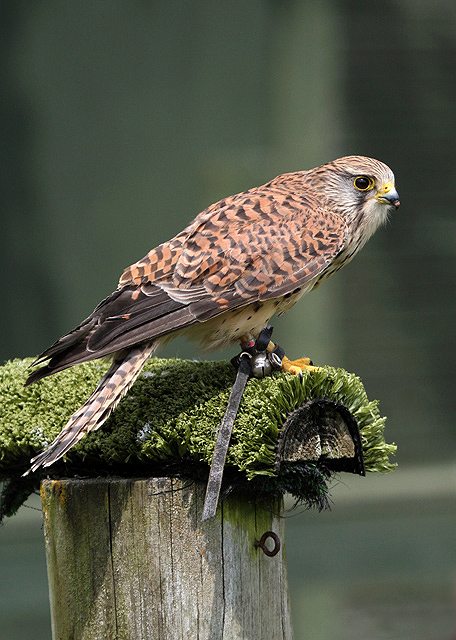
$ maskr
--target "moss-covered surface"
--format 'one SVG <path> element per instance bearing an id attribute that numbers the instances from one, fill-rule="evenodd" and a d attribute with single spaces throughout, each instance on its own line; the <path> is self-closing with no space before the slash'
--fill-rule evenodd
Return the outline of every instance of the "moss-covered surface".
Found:
<path id="1" fill-rule="evenodd" d="M 112 474 L 142 476 L 161 468 L 174 473 L 186 473 L 191 468 L 204 475 L 210 465 L 218 427 L 222 419 L 236 374 L 230 363 L 154 359 L 150 360 L 132 389 L 102 428 L 86 437 L 68 453 L 64 460 L 29 479 L 27 487 L 44 475 L 55 476 Z M 288 414 L 307 399 L 322 397 L 338 401 L 345 405 L 356 419 L 361 432 L 366 471 L 390 472 L 395 466 L 389 459 L 397 447 L 386 443 L 383 434 L 385 419 L 380 416 L 376 401 L 369 401 L 359 378 L 343 370 L 328 367 L 317 371 L 305 372 L 302 381 L 296 376 L 279 373 L 262 380 L 252 379 L 248 383 L 235 424 L 227 460 L 227 476 L 230 470 L 250 481 L 270 477 L 263 485 L 273 491 L 275 482 L 273 469 L 279 431 Z M 53 441 L 73 411 L 81 406 L 97 384 L 108 365 L 98 361 L 79 365 L 28 387 L 23 387 L 32 359 L 8 361 L 0 370 L 0 479 L 10 479 L 21 485 L 20 476 L 28 467 L 29 458 Z M 286 490 L 300 482 L 296 469 L 284 470 Z M 315 465 L 307 465 L 305 476 L 314 474 Z"/>

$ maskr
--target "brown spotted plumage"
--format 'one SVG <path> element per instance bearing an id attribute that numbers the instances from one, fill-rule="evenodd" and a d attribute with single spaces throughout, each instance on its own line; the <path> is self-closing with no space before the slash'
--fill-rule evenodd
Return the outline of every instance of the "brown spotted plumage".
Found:
<path id="1" fill-rule="evenodd" d="M 115 291 L 98 305 L 94 312 L 74 330 L 61 338 L 38 358 L 37 364 L 47 363 L 29 376 L 28 384 L 78 363 L 113 354 L 113 364 L 85 405 L 74 414 L 51 446 L 32 461 L 32 470 L 54 463 L 87 432 L 99 428 L 134 381 L 148 357 L 162 344 L 182 333 L 210 348 L 250 337 L 256 337 L 274 313 L 283 313 L 301 297 L 350 260 L 399 203 L 392 171 L 378 160 L 350 155 L 311 170 L 282 175 L 264 185 L 224 199 L 199 214 L 189 226 L 171 240 L 156 247 L 142 259 L 125 270 Z"/>

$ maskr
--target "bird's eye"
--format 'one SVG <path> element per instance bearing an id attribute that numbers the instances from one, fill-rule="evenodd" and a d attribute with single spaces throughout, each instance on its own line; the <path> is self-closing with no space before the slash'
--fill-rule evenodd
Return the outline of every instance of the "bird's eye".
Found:
<path id="1" fill-rule="evenodd" d="M 354 184 L 355 188 L 361 191 L 366 191 L 372 189 L 375 185 L 374 180 L 371 178 L 367 176 L 360 176 L 356 177 L 353 184 Z"/>

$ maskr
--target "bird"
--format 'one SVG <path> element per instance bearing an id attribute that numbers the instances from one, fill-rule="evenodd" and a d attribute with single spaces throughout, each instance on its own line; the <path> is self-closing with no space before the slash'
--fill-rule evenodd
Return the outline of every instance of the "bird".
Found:
<path id="1" fill-rule="evenodd" d="M 26 386 L 74 365 L 106 356 L 113 358 L 111 366 L 85 404 L 74 413 L 49 447 L 33 458 L 28 473 L 53 464 L 86 434 L 100 427 L 132 385 L 148 358 L 177 335 L 183 335 L 211 349 L 238 342 L 244 347 L 252 344 L 274 314 L 283 314 L 303 296 L 349 262 L 400 203 L 393 172 L 387 165 L 373 158 L 353 155 L 337 159 L 312 169 L 282 174 L 263 185 L 222 199 L 199 213 L 187 227 L 173 238 L 151 250 L 144 258 L 125 269 L 114 292 L 107 296 L 83 322 L 44 351 L 33 364 L 41 366 L 27 378 Z M 284 372 L 299 373 L 311 364 L 307 357 L 293 361 L 284 356 L 281 366 Z"/>

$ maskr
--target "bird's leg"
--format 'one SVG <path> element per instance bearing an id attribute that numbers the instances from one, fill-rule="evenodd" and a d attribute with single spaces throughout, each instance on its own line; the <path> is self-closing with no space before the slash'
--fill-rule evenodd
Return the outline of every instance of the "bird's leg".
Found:
<path id="1" fill-rule="evenodd" d="M 255 345 L 255 339 L 252 334 L 248 333 L 250 334 L 243 334 L 240 338 L 240 344 L 242 349 L 245 350 L 251 348 Z"/>
<path id="2" fill-rule="evenodd" d="M 291 360 L 284 355 L 282 359 L 281 367 L 282 371 L 298 375 L 302 373 L 303 370 L 319 370 L 320 368 L 313 365 L 310 358 L 302 358 L 294 360 Z M 242 349 L 246 350 L 253 347 L 255 344 L 255 337 L 251 334 L 243 334 L 240 339 Z M 268 353 L 272 353 L 277 349 L 277 345 L 270 340 L 266 349 Z"/>
<path id="3" fill-rule="evenodd" d="M 281 368 L 285 372 L 299 375 L 304 370 L 319 370 L 320 367 L 313 366 L 312 361 L 308 358 L 302 358 L 294 360 L 290 360 L 287 356 L 283 356 Z M 271 341 L 270 341 L 267 347 L 267 351 L 271 353 L 276 349 L 277 345 Z"/>

